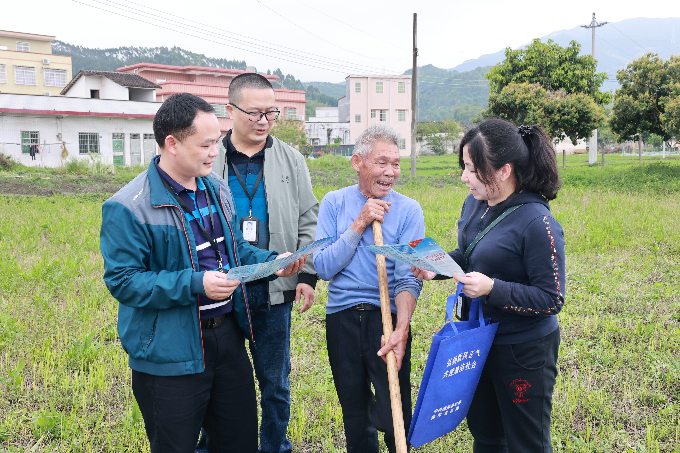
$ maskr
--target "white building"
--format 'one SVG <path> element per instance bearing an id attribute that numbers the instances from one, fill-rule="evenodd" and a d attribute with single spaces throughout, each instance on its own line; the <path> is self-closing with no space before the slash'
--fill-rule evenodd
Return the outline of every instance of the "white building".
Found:
<path id="1" fill-rule="evenodd" d="M 395 128 L 402 138 L 399 147 L 401 156 L 409 156 L 411 151 L 411 75 L 348 75 L 346 79 L 346 94 L 339 99 L 339 122 L 349 122 L 350 128 L 350 142 L 354 142 L 360 134 L 368 128 L 372 123 L 384 122 Z"/>
<path id="2" fill-rule="evenodd" d="M 81 98 L 104 99 L 149 102 L 156 102 L 156 90 L 162 87 L 136 74 L 111 71 L 87 70 L 81 70 L 64 88 L 60 94 L 64 96 Z"/>
<path id="3" fill-rule="evenodd" d="M 347 145 L 351 144 L 350 137 L 350 126 L 349 122 L 339 122 L 339 107 L 316 107 L 316 117 L 310 117 L 305 124 L 306 133 L 309 141 L 312 146 L 322 146 L 334 144 L 339 137 L 341 145 Z"/>
<path id="4" fill-rule="evenodd" d="M 124 100 L 96 99 L 69 97 L 55 97 L 0 93 L 0 152 L 27 166 L 55 167 L 61 165 L 65 153 L 67 158 L 89 159 L 90 153 L 99 155 L 105 163 L 120 165 L 148 164 L 157 150 L 152 127 L 153 119 L 161 103 Z M 31 145 L 38 145 L 38 153 L 32 161 L 29 152 Z"/>

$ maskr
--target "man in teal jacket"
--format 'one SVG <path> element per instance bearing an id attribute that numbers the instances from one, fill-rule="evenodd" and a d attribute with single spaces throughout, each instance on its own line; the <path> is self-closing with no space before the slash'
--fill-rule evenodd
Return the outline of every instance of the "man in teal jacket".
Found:
<path id="1" fill-rule="evenodd" d="M 257 452 L 257 408 L 252 368 L 245 349 L 244 338 L 253 339 L 247 299 L 241 282 L 226 279 L 225 271 L 231 267 L 267 261 L 285 256 L 273 251 L 261 250 L 247 243 L 234 223 L 235 211 L 228 184 L 211 170 L 218 152 L 219 124 L 212 107 L 200 98 L 183 92 L 170 98 L 159 109 L 154 120 L 154 132 L 161 151 L 146 170 L 104 203 L 100 245 L 105 267 L 104 280 L 111 293 L 119 302 L 118 330 L 122 345 L 129 356 L 133 392 L 142 413 L 152 452 L 193 452 L 201 425 L 208 431 L 210 452 Z M 304 257 L 276 274 L 285 277 L 296 274 L 305 263 Z"/>

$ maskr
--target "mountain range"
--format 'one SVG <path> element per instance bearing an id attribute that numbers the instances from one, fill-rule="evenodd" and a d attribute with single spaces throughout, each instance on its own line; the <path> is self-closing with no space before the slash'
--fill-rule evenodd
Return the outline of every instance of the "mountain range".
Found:
<path id="1" fill-rule="evenodd" d="M 429 65 L 419 67 L 418 80 L 418 99 L 419 121 L 432 121 L 448 119 L 467 122 L 475 117 L 488 103 L 488 89 L 485 74 L 490 68 L 504 60 L 505 49 L 464 62 L 448 70 Z M 635 18 L 607 24 L 596 29 L 596 58 L 598 62 L 598 71 L 608 73 L 608 79 L 603 86 L 603 90 L 614 91 L 618 86 L 615 79 L 616 71 L 648 52 L 653 52 L 666 59 L 675 54 L 680 54 L 680 18 Z M 121 67 L 144 62 L 182 66 L 199 66 L 246 70 L 246 61 L 209 57 L 177 47 L 127 47 L 95 49 L 54 41 L 52 45 L 55 54 L 72 56 L 74 74 L 83 69 L 114 70 Z M 345 94 L 345 82 L 302 82 L 291 74 L 284 75 L 279 68 L 266 73 L 279 75 L 279 80 L 286 88 L 305 90 L 307 101 L 306 116 L 314 116 L 314 108 L 318 106 L 337 106 L 337 99 Z M 564 47 L 574 40 L 581 44 L 581 54 L 591 54 L 592 30 L 578 27 L 566 30 L 560 30 L 538 38 L 545 43 L 549 38 Z M 411 74 L 410 68 L 404 74 Z"/>
<path id="2" fill-rule="evenodd" d="M 613 23 L 608 23 L 596 29 L 596 50 L 595 56 L 598 61 L 598 71 L 607 73 L 610 80 L 614 80 L 618 70 L 625 68 L 627 64 L 649 52 L 657 53 L 661 58 L 668 59 L 671 55 L 680 54 L 680 18 L 635 18 Z M 571 29 L 556 31 L 539 38 L 543 43 L 550 39 L 564 47 L 574 40 L 581 44 L 581 54 L 592 54 L 592 30 L 580 27 L 575 27 Z M 505 58 L 505 49 L 491 54 L 483 55 L 475 59 L 468 60 L 450 69 L 461 72 L 469 71 L 480 67 L 497 65 Z M 618 87 L 616 81 L 607 83 L 603 86 L 603 90 L 612 90 Z"/>

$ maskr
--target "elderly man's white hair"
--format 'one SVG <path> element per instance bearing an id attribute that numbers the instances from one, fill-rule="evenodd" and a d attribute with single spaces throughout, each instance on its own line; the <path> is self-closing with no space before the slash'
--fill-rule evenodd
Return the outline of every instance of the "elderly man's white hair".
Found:
<path id="1" fill-rule="evenodd" d="M 392 127 L 386 124 L 376 123 L 372 125 L 357 138 L 354 150 L 354 154 L 364 158 L 372 152 L 375 143 L 382 142 L 389 144 L 393 144 L 399 147 L 399 143 L 401 138 L 397 131 Z"/>

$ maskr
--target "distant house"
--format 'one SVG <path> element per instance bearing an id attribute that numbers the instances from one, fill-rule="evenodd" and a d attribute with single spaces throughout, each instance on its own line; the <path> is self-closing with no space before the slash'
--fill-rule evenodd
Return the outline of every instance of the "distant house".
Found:
<path id="1" fill-rule="evenodd" d="M 156 102 L 156 90 L 162 87 L 138 75 L 110 71 L 90 70 L 82 69 L 64 88 L 60 94 L 64 96 L 83 98 L 138 101 L 143 102 Z"/>
<path id="2" fill-rule="evenodd" d="M 339 145 L 347 145 L 351 144 L 350 137 L 350 122 L 339 122 L 339 107 L 316 107 L 316 116 L 309 118 L 305 125 L 306 132 L 310 145 L 315 146 L 323 146 L 337 143 L 335 139 L 339 139 Z"/>
<path id="3" fill-rule="evenodd" d="M 51 41 L 56 40 L 54 36 L 0 30 L 0 92 L 4 93 L 57 96 L 70 78 L 72 74 L 72 61 L 70 56 L 52 55 Z"/>
<path id="4" fill-rule="evenodd" d="M 238 75 L 251 71 L 191 66 L 175 66 L 146 63 L 142 63 L 116 69 L 120 73 L 136 74 L 162 87 L 156 93 L 156 101 L 162 102 L 173 94 L 185 92 L 194 94 L 204 99 L 214 107 L 219 120 L 222 132 L 226 133 L 231 127 L 232 122 L 226 110 L 226 106 L 229 102 L 229 95 L 228 91 L 231 80 Z M 300 90 L 289 90 L 277 87 L 275 83 L 280 77 L 273 75 L 264 75 L 274 86 L 277 106 L 281 112 L 281 117 L 304 122 L 305 102 L 305 92 Z"/>
<path id="5" fill-rule="evenodd" d="M 100 156 L 103 162 L 123 166 L 143 164 L 148 165 L 157 151 L 152 125 L 154 116 L 161 104 L 156 102 L 143 102 L 126 100 L 96 99 L 60 96 L 54 97 L 0 93 L 0 152 L 27 166 L 55 167 L 62 164 L 64 155 L 69 159 L 89 159 L 91 154 Z M 29 152 L 34 144 L 37 148 L 36 160 L 31 159 Z"/>
<path id="6" fill-rule="evenodd" d="M 339 99 L 339 122 L 349 122 L 350 128 L 350 142 L 352 142 L 373 123 L 384 122 L 395 128 L 402 137 L 399 147 L 402 156 L 411 155 L 411 75 L 347 75 L 346 80 L 346 94 Z"/>

